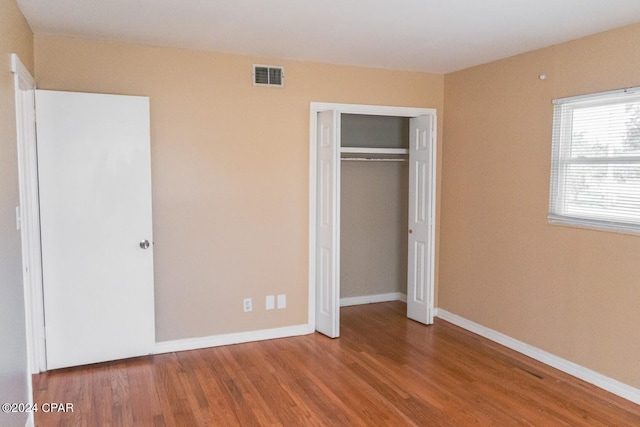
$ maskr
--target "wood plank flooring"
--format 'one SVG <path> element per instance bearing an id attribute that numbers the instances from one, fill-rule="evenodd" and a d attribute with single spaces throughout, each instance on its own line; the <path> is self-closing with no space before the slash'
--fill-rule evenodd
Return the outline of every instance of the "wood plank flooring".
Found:
<path id="1" fill-rule="evenodd" d="M 521 425 L 546 426 L 640 426 L 640 407 L 542 364 L 438 319 L 433 326 L 424 326 L 405 318 L 406 304 L 393 302 L 342 308 L 341 339 L 331 340 L 319 334 L 138 358 L 129 360 L 54 371 L 34 376 L 34 402 L 73 402 L 74 413 L 36 413 L 36 426 L 407 426 L 502 426 Z"/>

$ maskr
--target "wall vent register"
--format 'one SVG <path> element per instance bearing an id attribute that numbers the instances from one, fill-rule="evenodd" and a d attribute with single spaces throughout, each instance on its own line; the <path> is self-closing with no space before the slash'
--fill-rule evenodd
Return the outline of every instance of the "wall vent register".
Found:
<path id="1" fill-rule="evenodd" d="M 261 86 L 284 87 L 284 71 L 283 67 L 272 66 L 266 65 L 257 65 L 253 64 L 253 85 L 257 86 Z"/>

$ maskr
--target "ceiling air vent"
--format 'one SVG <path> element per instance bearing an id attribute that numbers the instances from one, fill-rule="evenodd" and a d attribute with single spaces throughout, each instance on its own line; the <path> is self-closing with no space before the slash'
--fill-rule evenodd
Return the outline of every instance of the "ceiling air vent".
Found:
<path id="1" fill-rule="evenodd" d="M 284 71 L 283 67 L 272 66 L 262 65 L 253 65 L 253 84 L 256 85 L 263 86 L 284 87 Z"/>

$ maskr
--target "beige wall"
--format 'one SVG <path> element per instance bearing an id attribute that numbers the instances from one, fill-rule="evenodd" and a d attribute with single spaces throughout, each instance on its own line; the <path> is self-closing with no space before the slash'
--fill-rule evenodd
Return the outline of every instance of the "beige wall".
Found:
<path id="1" fill-rule="evenodd" d="M 36 79 L 40 88 L 47 89 L 145 95 L 151 97 L 152 167 L 154 222 L 157 340 L 162 341 L 307 323 L 308 265 L 308 187 L 309 101 L 431 107 L 442 111 L 444 76 L 421 73 L 388 71 L 268 59 L 175 49 L 44 36 L 35 36 Z M 251 86 L 251 66 L 254 62 L 285 66 L 286 87 L 282 89 Z M 264 311 L 264 296 L 287 293 L 287 309 Z M 243 297 L 254 297 L 254 312 L 242 313 Z"/>
<path id="2" fill-rule="evenodd" d="M 28 402 L 27 363 L 25 330 L 24 299 L 21 269 L 21 249 L 20 232 L 16 230 L 15 207 L 19 205 L 15 104 L 13 75 L 10 70 L 10 53 L 16 53 L 27 68 L 33 70 L 33 36 L 14 0 L 0 0 L 0 202 L 0 395 L 0 402 Z M 0 412 L 0 426 L 25 426 L 26 414 L 7 414 Z"/>
<path id="3" fill-rule="evenodd" d="M 442 186 L 439 306 L 454 313 L 633 386 L 640 387 L 640 308 L 640 236 L 548 225 L 546 218 L 548 201 L 553 98 L 640 85 L 640 24 L 450 74 L 445 77 L 445 115 Z M 548 77 L 544 81 L 537 78 L 543 73 Z"/>
<path id="4" fill-rule="evenodd" d="M 408 238 L 407 234 L 408 214 L 408 163 L 383 162 L 343 161 L 341 168 L 341 233 L 340 294 L 341 298 L 400 292 L 406 295 L 407 289 L 407 280 Z"/>

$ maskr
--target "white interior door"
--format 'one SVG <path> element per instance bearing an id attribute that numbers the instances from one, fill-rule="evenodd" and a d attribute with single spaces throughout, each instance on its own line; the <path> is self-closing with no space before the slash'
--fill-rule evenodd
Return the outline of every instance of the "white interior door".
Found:
<path id="1" fill-rule="evenodd" d="M 36 91 L 38 164 L 39 173 L 47 368 L 52 369 L 131 357 L 151 353 L 155 340 L 153 284 L 153 246 L 141 242 L 152 242 L 149 107 L 149 98 L 126 96 L 48 91 Z"/>
<path id="2" fill-rule="evenodd" d="M 316 330 L 330 337 L 334 338 L 339 336 L 339 282 L 340 274 L 339 251 L 339 231 L 340 207 L 339 203 L 340 187 L 339 146 L 340 114 L 333 110 L 318 113 L 317 134 L 317 143 L 316 234 L 316 308 Z"/>
<path id="3" fill-rule="evenodd" d="M 433 295 L 434 267 L 434 205 L 433 198 L 434 192 L 435 172 L 435 145 L 434 116 L 429 115 L 415 117 L 410 120 L 409 177 L 409 212 L 407 309 L 407 316 L 412 319 L 427 324 L 433 323 L 432 303 Z"/>

